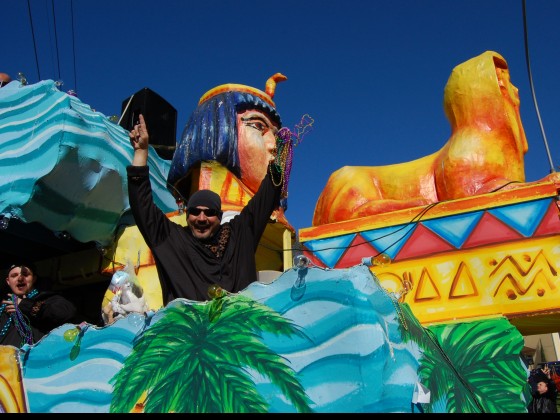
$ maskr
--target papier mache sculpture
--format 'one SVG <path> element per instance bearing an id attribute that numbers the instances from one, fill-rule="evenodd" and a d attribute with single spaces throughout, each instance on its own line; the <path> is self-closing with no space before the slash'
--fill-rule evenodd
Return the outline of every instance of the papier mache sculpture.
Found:
<path id="1" fill-rule="evenodd" d="M 451 135 L 442 148 L 433 154 L 412 161 L 382 166 L 345 166 L 332 173 L 316 204 L 312 222 L 315 226 L 352 219 L 449 200 L 453 200 L 500 190 L 517 188 L 525 182 L 524 156 L 529 148 L 520 115 L 520 101 L 517 88 L 511 83 L 509 70 L 506 60 L 499 54 L 493 51 L 487 51 L 453 68 L 444 91 L 444 109 L 451 126 Z M 552 173 L 544 179 L 557 182 L 558 174 Z"/>

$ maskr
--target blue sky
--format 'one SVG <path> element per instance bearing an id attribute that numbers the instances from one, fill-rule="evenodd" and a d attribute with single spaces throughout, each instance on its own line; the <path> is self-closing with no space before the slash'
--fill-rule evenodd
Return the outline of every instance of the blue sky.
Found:
<path id="1" fill-rule="evenodd" d="M 526 61 L 523 0 L 284 0 L 280 2 L 224 0 L 205 1 L 183 0 L 2 0 L 0 35 L 4 40 L 0 53 L 0 71 L 15 76 L 21 71 L 31 84 L 43 79 L 62 80 L 62 91 L 74 89 L 82 101 L 107 116 L 120 115 L 122 101 L 145 86 L 155 91 L 177 109 L 177 135 L 178 139 L 199 98 L 208 90 L 223 83 L 240 83 L 263 89 L 267 78 L 279 71 L 289 78 L 277 86 L 275 101 L 285 126 L 293 128 L 306 113 L 315 120 L 314 128 L 295 149 L 286 216 L 296 229 L 310 227 L 315 204 L 331 173 L 345 165 L 377 166 L 414 160 L 441 149 L 451 131 L 443 110 L 443 91 L 453 67 L 490 49 L 501 54 L 509 64 L 512 81 L 520 90 L 521 114 L 530 147 L 525 159 L 527 181 L 539 180 L 551 172 L 550 158 L 556 171 L 560 162 L 560 38 L 560 2 L 556 0 L 527 0 L 525 5 L 529 56 L 535 96 L 550 154 L 549 159 L 534 100 Z"/>

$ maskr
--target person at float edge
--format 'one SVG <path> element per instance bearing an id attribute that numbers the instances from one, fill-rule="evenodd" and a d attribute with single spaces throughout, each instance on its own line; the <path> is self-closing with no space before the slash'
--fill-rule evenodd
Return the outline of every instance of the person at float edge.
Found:
<path id="1" fill-rule="evenodd" d="M 37 278 L 35 266 L 28 262 L 23 264 L 14 264 L 8 269 L 6 281 L 9 290 L 3 296 L 0 305 L 0 345 L 11 345 L 17 347 L 21 347 L 26 344 L 34 344 L 53 329 L 66 323 L 78 324 L 82 321 L 74 304 L 62 296 L 52 291 L 39 291 L 36 287 Z"/>

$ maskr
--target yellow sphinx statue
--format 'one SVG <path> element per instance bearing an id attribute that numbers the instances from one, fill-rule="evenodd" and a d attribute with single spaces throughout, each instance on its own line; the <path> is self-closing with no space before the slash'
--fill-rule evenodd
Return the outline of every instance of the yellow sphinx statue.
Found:
<path id="1" fill-rule="evenodd" d="M 507 62 L 499 53 L 487 51 L 455 67 L 449 78 L 444 91 L 444 109 L 451 126 L 451 135 L 447 142 L 439 151 L 413 161 L 383 166 L 345 166 L 332 173 L 316 204 L 312 224 L 315 226 L 424 205 L 441 201 L 452 200 L 502 189 L 513 189 L 525 181 L 524 158 L 528 146 L 519 111 L 520 102 L 517 88 L 511 82 Z"/>

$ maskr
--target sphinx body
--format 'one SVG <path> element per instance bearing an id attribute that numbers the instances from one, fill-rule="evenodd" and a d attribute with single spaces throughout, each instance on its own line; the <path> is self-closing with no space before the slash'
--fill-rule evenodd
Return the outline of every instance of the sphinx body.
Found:
<path id="1" fill-rule="evenodd" d="M 529 148 L 519 113 L 520 102 L 517 88 L 511 82 L 507 62 L 499 53 L 487 51 L 455 67 L 449 78 L 444 91 L 444 109 L 451 126 L 451 135 L 443 147 L 433 154 L 408 162 L 382 166 L 346 166 L 332 173 L 317 202 L 313 218 L 314 226 L 372 215 L 490 192 L 503 188 L 510 189 L 525 181 L 524 156 Z"/>

